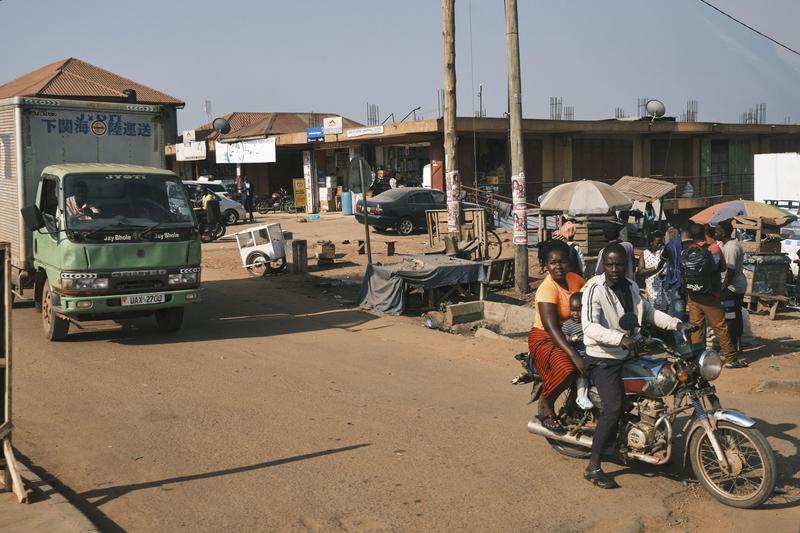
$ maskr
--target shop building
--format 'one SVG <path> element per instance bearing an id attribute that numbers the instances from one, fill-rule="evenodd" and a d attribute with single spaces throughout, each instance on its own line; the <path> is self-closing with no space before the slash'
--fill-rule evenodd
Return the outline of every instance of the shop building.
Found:
<path id="1" fill-rule="evenodd" d="M 176 155 L 176 146 L 167 146 L 167 155 L 168 163 L 174 171 L 184 179 L 196 179 L 201 176 L 209 176 L 227 182 L 234 182 L 237 177 L 237 165 L 229 163 L 217 163 L 216 152 L 216 143 L 236 143 L 291 134 L 301 135 L 305 141 L 300 146 L 278 146 L 275 162 L 265 163 L 242 163 L 238 166 L 239 176 L 247 176 L 253 185 L 256 195 L 269 194 L 282 188 L 292 190 L 291 178 L 303 178 L 302 152 L 307 149 L 305 142 L 308 128 L 320 127 L 323 119 L 334 114 L 281 112 L 234 112 L 223 116 L 229 122 L 231 129 L 225 135 L 215 131 L 210 122 L 200 126 L 194 130 L 195 140 L 206 143 L 205 159 L 189 161 L 178 161 Z M 362 125 L 343 116 L 342 121 L 342 128 L 356 128 Z M 335 153 L 331 152 L 331 157 L 335 158 Z"/>
<path id="2" fill-rule="evenodd" d="M 625 175 L 657 177 L 677 184 L 675 195 L 665 207 L 675 209 L 696 209 L 722 197 L 753 198 L 753 155 L 760 153 L 800 151 L 800 125 L 699 123 L 679 122 L 672 120 L 609 120 L 587 121 L 525 119 L 523 123 L 525 170 L 528 201 L 534 204 L 537 197 L 559 183 L 582 179 L 591 179 L 612 182 Z M 427 158 L 431 173 L 431 186 L 443 189 L 443 119 L 392 124 L 356 130 L 366 134 L 354 136 L 347 130 L 336 136 L 326 136 L 325 142 L 312 146 L 318 163 L 332 151 L 351 150 L 365 155 L 375 167 L 406 178 L 409 169 L 417 169 Z M 490 190 L 510 197 L 510 156 L 508 150 L 508 120 L 503 118 L 470 118 L 457 118 L 458 150 L 458 168 L 464 186 Z M 278 148 L 308 147 L 301 135 L 284 135 L 277 138 Z"/>
<path id="3" fill-rule="evenodd" d="M 590 179 L 612 182 L 626 175 L 661 178 L 677 184 L 674 196 L 665 202 L 665 209 L 696 209 L 727 198 L 753 198 L 753 155 L 760 153 L 800 151 L 800 125 L 737 124 L 684 122 L 669 120 L 602 120 L 590 121 L 525 119 L 523 123 L 525 170 L 528 201 L 534 204 L 539 195 L 561 182 Z M 262 133 L 250 130 L 256 136 L 274 135 L 277 154 L 276 171 L 248 169 L 248 173 L 264 176 L 266 191 L 284 182 L 285 177 L 303 177 L 302 151 L 310 152 L 317 180 L 334 175 L 341 186 L 348 161 L 356 154 L 363 155 L 375 169 L 395 176 L 400 184 L 414 185 L 428 179 L 432 187 L 443 190 L 443 119 L 433 119 L 364 127 L 360 126 L 344 127 L 341 133 L 325 135 L 323 141 L 310 143 L 305 131 Z M 479 118 L 463 117 L 456 120 L 458 139 L 458 169 L 465 187 L 478 188 L 510 196 L 510 157 L 508 149 L 508 120 L 504 118 Z"/>

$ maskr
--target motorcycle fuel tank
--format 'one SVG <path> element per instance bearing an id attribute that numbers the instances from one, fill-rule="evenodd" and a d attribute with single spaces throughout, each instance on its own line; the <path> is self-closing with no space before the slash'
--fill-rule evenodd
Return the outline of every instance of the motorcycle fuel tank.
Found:
<path id="1" fill-rule="evenodd" d="M 670 394 L 677 384 L 677 376 L 669 364 L 662 359 L 643 356 L 626 363 L 623 368 L 623 381 L 626 394 L 638 394 L 646 397 L 659 398 Z"/>

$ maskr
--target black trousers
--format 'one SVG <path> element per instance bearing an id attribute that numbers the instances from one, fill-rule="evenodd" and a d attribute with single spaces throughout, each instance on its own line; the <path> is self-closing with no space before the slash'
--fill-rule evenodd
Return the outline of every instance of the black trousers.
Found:
<path id="1" fill-rule="evenodd" d="M 619 421 L 623 404 L 624 394 L 624 388 L 622 380 L 622 372 L 624 361 L 615 359 L 599 358 L 587 356 L 588 369 L 590 378 L 597 389 L 601 402 L 601 412 L 593 438 L 591 453 L 599 453 L 607 446 L 614 443 L 617 434 Z"/>
<path id="2" fill-rule="evenodd" d="M 741 350 L 741 338 L 743 334 L 743 320 L 742 311 L 744 294 L 739 294 L 727 289 L 722 294 L 722 304 L 725 312 L 725 316 L 731 341 L 735 350 Z"/>

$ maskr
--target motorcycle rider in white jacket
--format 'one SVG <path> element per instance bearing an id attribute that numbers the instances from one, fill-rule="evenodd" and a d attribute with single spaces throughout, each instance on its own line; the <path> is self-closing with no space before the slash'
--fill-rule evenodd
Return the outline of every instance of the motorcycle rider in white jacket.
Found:
<path id="1" fill-rule="evenodd" d="M 638 325 L 648 321 L 661 329 L 676 330 L 682 327 L 681 321 L 655 309 L 649 302 L 641 297 L 636 282 L 626 278 L 627 251 L 620 244 L 611 244 L 604 249 L 602 259 L 603 273 L 589 280 L 583 288 L 582 307 L 582 324 L 587 356 L 587 368 L 591 381 L 597 389 L 602 406 L 592 443 L 591 458 L 584 474 L 585 478 L 597 486 L 606 489 L 620 487 L 617 483 L 606 475 L 601 468 L 601 453 L 606 447 L 614 444 L 624 397 L 622 371 L 625 360 L 635 348 L 634 331 L 628 331 L 620 326 L 620 320 L 625 313 L 635 313 Z"/>

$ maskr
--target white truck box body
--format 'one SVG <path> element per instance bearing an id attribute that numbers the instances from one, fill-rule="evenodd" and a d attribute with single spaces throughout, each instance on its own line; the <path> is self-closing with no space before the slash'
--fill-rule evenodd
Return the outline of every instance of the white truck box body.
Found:
<path id="1" fill-rule="evenodd" d="M 163 168 L 165 163 L 163 118 L 160 106 L 129 103 L 111 103 L 41 98 L 17 97 L 0 100 L 0 220 L 0 241 L 11 242 L 12 264 L 19 268 L 29 267 L 31 258 L 31 236 L 24 228 L 20 214 L 20 208 L 34 203 L 39 179 L 43 168 L 51 164 L 70 163 L 113 163 L 145 165 Z"/>
<path id="2" fill-rule="evenodd" d="M 754 200 L 761 202 L 768 200 L 785 200 L 800 201 L 800 153 L 771 153 L 769 154 L 755 154 L 754 159 Z"/>

